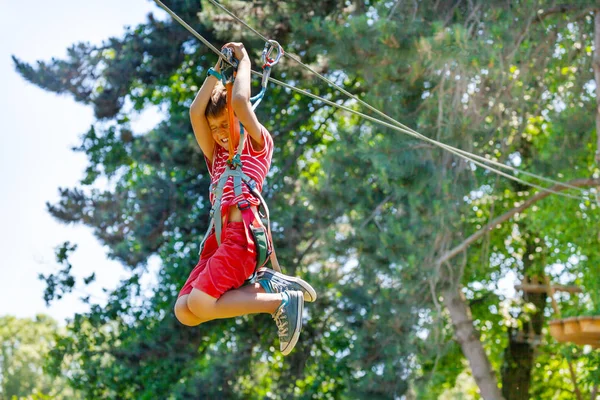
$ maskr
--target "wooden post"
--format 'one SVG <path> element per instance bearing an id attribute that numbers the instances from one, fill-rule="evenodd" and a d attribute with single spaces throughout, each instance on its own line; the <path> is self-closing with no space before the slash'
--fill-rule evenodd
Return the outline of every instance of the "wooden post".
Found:
<path id="1" fill-rule="evenodd" d="M 559 307 L 554 296 L 555 290 L 555 288 L 551 285 L 550 280 L 548 276 L 545 276 L 545 281 L 548 294 L 551 299 L 553 310 L 559 319 L 561 315 Z"/>
<path id="2" fill-rule="evenodd" d="M 555 290 L 550 281 L 549 276 L 545 275 L 545 283 L 548 289 L 548 294 L 551 299 L 553 309 L 558 318 L 560 318 L 561 313 L 557 302 L 554 296 Z M 573 384 L 575 393 L 578 400 L 582 400 L 582 396 L 580 391 L 578 387 L 576 373 L 571 361 L 567 359 L 568 367 L 569 365 L 569 370 Z"/>

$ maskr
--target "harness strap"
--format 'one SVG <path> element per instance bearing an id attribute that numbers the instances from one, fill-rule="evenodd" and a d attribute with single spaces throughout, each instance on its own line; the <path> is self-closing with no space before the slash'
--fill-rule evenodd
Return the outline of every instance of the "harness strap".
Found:
<path id="1" fill-rule="evenodd" d="M 239 169 L 232 169 L 227 165 L 225 170 L 219 179 L 216 186 L 211 189 L 215 197 L 215 202 L 210 212 L 211 217 L 214 221 L 214 225 L 217 241 L 219 245 L 221 244 L 222 226 L 223 219 L 222 210 L 222 197 L 224 189 L 229 177 L 233 177 L 234 195 L 236 197 L 243 195 L 242 186 L 242 181 L 247 182 L 252 181 L 251 178 L 246 175 Z"/>
<path id="2" fill-rule="evenodd" d="M 210 212 L 211 219 L 214 225 L 217 241 L 220 246 L 221 242 L 222 225 L 221 202 L 224 188 L 228 179 L 230 175 L 229 171 L 237 171 L 227 168 L 219 179 L 216 186 L 211 189 L 215 197 L 215 202 Z"/>
<path id="3" fill-rule="evenodd" d="M 224 188 L 229 177 L 232 176 L 234 180 L 234 195 L 237 197 L 243 195 L 242 184 L 246 184 L 250 191 L 260 202 L 260 206 L 264 211 L 264 215 L 267 221 L 266 226 L 267 233 L 271 248 L 270 260 L 274 270 L 281 272 L 281 268 L 278 261 L 273 243 L 270 221 L 270 216 L 269 209 L 263 197 L 256 189 L 256 183 L 239 169 L 231 169 L 227 165 L 226 168 L 216 185 L 212 185 L 210 190 L 215 196 L 215 202 L 210 212 L 210 221 L 208 229 L 203 239 L 200 252 L 202 251 L 203 245 L 214 228 L 217 242 L 219 246 L 222 242 L 223 224 L 223 219 L 221 207 L 221 200 Z M 246 226 L 252 224 L 255 220 L 262 224 L 260 213 L 252 209 L 249 202 L 245 199 L 237 204 L 240 209 Z M 247 240 L 251 240 L 247 228 L 246 233 Z"/>
<path id="4" fill-rule="evenodd" d="M 210 234 L 215 226 L 214 220 L 215 219 L 211 216 L 208 229 L 207 230 L 201 242 L 200 246 L 199 255 L 202 253 L 204 245 Z"/>
<path id="5" fill-rule="evenodd" d="M 259 199 L 261 207 L 265 210 L 265 217 L 267 221 L 266 225 L 268 238 L 270 243 L 271 243 L 272 251 L 270 255 L 270 259 L 273 269 L 281 273 L 281 268 L 276 255 L 275 248 L 272 237 L 269 210 L 267 204 L 262 196 L 256 189 L 255 185 L 248 185 L 249 188 L 252 194 Z M 255 217 L 260 221 L 260 214 Z"/>

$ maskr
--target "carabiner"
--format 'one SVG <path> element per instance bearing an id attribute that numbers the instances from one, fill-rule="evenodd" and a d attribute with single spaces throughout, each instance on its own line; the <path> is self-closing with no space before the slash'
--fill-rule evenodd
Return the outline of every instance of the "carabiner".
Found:
<path id="1" fill-rule="evenodd" d="M 220 69 L 223 76 L 223 82 L 224 84 L 229 81 L 233 82 L 234 77 L 238 67 L 239 62 L 234 56 L 233 50 L 227 47 L 225 47 L 220 50 L 226 60 L 220 58 L 221 63 L 220 65 Z M 229 68 L 233 68 L 230 74 Z"/>
<path id="2" fill-rule="evenodd" d="M 278 63 L 281 57 L 285 53 L 282 47 L 277 41 L 273 40 L 268 40 L 265 44 L 264 51 L 263 49 L 262 56 L 263 68 L 268 67 L 272 67 Z M 277 48 L 277 54 L 275 58 L 271 58 L 271 53 Z"/>

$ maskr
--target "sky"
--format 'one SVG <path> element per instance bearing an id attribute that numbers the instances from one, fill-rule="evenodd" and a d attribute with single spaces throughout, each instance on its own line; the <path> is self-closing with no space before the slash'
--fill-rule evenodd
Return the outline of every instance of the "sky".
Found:
<path id="1" fill-rule="evenodd" d="M 115 288 L 120 280 L 130 276 L 118 262 L 107 260 L 107 249 L 102 246 L 87 227 L 61 224 L 47 213 L 46 202 L 54 203 L 59 199 L 58 188 L 76 187 L 87 164 L 86 155 L 70 150 L 80 143 L 79 136 L 89 129 L 94 120 L 91 107 L 76 103 L 71 97 L 47 92 L 27 82 L 15 71 L 11 55 L 29 63 L 65 57 L 67 48 L 78 42 L 100 43 L 110 37 L 121 37 L 125 26 L 134 26 L 145 21 L 149 11 L 162 18 L 166 15 L 150 0 L 58 0 L 51 2 L 36 0 L 0 0 L 0 117 L 2 121 L 0 132 L 0 224 L 0 316 L 7 315 L 30 318 L 39 313 L 48 314 L 62 323 L 76 313 L 86 311 L 89 307 L 79 300 L 82 295 L 90 294 L 93 301 L 102 304 L 106 296 L 101 288 Z M 71 258 L 74 276 L 81 278 L 96 272 L 96 282 L 87 287 L 79 285 L 74 293 L 46 307 L 43 299 L 44 283 L 37 278 L 40 273 L 47 274 L 58 271 L 60 267 L 54 256 L 55 248 L 67 240 L 79 246 Z M 154 125 L 161 116 L 146 113 L 135 118 L 133 127 L 136 132 L 143 132 Z M 149 285 L 157 267 L 151 265 L 147 282 Z"/>

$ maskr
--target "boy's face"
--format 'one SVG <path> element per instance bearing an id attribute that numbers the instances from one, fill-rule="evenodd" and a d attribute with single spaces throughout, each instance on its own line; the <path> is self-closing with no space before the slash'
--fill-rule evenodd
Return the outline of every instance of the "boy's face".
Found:
<path id="1" fill-rule="evenodd" d="M 217 116 L 211 116 L 207 117 L 208 122 L 213 138 L 217 144 L 225 148 L 228 148 L 229 130 L 228 118 L 228 114 L 226 110 Z M 235 124 L 238 126 L 237 117 L 234 117 Z"/>

